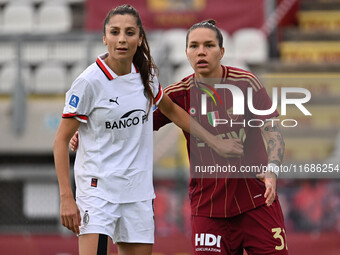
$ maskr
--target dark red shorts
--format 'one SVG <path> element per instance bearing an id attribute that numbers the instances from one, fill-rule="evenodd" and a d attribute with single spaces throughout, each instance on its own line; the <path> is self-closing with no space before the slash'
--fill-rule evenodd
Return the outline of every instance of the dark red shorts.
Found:
<path id="1" fill-rule="evenodd" d="M 279 201 L 275 201 L 270 207 L 265 205 L 236 216 L 228 218 L 213 218 L 198 216 L 192 216 L 192 237 L 194 253 L 198 255 L 243 255 L 243 248 L 247 251 L 248 255 L 274 255 L 272 254 L 285 255 L 289 254 L 286 239 L 286 234 L 284 226 L 284 221 Z"/>

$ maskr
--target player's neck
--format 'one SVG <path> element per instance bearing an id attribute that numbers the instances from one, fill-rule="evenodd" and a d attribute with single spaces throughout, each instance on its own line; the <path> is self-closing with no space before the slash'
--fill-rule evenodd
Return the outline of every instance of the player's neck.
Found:
<path id="1" fill-rule="evenodd" d="M 195 72 L 195 76 L 197 80 L 197 81 L 212 85 L 214 85 L 209 83 L 215 83 L 216 81 L 216 79 L 220 79 L 222 77 L 223 73 L 223 68 L 220 64 L 217 68 L 215 68 L 213 72 L 207 73 L 199 73 Z"/>
<path id="2" fill-rule="evenodd" d="M 128 60 L 120 61 L 117 60 L 109 57 L 108 57 L 104 59 L 105 62 L 116 75 L 120 76 L 128 74 L 131 72 L 131 66 L 132 62 Z"/>

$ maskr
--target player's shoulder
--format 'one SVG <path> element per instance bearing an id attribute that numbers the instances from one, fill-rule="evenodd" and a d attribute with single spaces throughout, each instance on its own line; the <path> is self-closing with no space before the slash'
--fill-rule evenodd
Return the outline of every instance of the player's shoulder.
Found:
<path id="1" fill-rule="evenodd" d="M 187 93 L 194 83 L 193 74 L 190 75 L 184 78 L 180 81 L 172 84 L 164 88 L 164 92 L 169 95 L 173 95 Z"/>
<path id="2" fill-rule="evenodd" d="M 249 71 L 235 67 L 229 66 L 225 66 L 223 67 L 227 70 L 226 73 L 226 78 L 227 80 L 238 81 L 242 82 L 248 87 L 252 86 L 255 90 L 255 91 L 259 90 L 264 87 L 263 86 L 259 79 L 258 79 L 256 75 Z"/>
<path id="3" fill-rule="evenodd" d="M 93 91 L 97 90 L 98 84 L 98 76 L 101 75 L 98 71 L 98 67 L 97 69 L 94 64 L 92 64 L 89 66 L 78 75 L 72 83 L 71 88 L 72 89 L 84 91 Z"/>
<path id="4" fill-rule="evenodd" d="M 99 78 L 102 74 L 102 73 L 97 66 L 96 63 L 94 63 L 85 68 L 84 71 L 81 73 L 80 73 L 76 79 L 81 80 L 87 81 L 89 84 L 93 83 L 93 81 L 98 80 L 98 76 Z"/>
<path id="5" fill-rule="evenodd" d="M 223 66 L 224 69 L 228 71 L 227 72 L 228 74 L 237 73 L 241 73 L 255 76 L 252 72 L 248 71 L 247 70 L 232 66 Z"/>

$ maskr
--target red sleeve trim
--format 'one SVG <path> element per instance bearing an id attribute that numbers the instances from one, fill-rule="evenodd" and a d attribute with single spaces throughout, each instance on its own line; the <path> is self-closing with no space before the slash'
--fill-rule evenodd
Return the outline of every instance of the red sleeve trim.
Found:
<path id="1" fill-rule="evenodd" d="M 154 102 L 156 105 L 161 98 L 163 94 L 163 91 L 160 84 L 159 85 L 159 89 L 158 93 L 155 98 L 154 101 Z"/>
<path id="2" fill-rule="evenodd" d="M 63 113 L 62 118 L 71 118 L 76 117 L 82 120 L 83 120 L 87 121 L 88 117 L 84 115 L 79 115 L 75 113 L 76 114 L 67 113 L 69 114 L 64 114 Z"/>

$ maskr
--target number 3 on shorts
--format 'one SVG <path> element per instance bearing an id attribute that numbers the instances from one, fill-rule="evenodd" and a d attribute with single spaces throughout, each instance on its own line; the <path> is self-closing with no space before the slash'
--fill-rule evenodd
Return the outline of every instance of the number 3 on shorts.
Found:
<path id="1" fill-rule="evenodd" d="M 276 246 L 275 249 L 278 250 L 283 250 L 286 245 L 286 250 L 288 250 L 287 242 L 285 246 L 285 244 L 286 236 L 285 230 L 283 228 L 277 227 L 279 228 L 273 228 L 272 231 L 274 233 L 273 237 L 276 239 L 280 239 L 281 243 L 281 245 L 280 246 Z M 284 239 L 281 233 L 281 232 L 283 232 L 283 233 L 285 237 Z"/>

